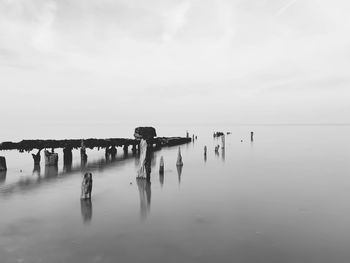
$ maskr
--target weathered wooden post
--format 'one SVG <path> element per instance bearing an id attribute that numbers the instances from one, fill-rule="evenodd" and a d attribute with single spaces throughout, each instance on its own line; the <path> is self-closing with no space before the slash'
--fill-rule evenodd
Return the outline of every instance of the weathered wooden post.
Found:
<path id="1" fill-rule="evenodd" d="M 253 141 L 254 140 L 253 135 L 254 137 L 254 132 L 251 132 L 251 141 Z"/>
<path id="2" fill-rule="evenodd" d="M 159 173 L 162 174 L 164 174 L 164 161 L 163 156 L 161 156 L 160 161 Z"/>
<path id="3" fill-rule="evenodd" d="M 179 166 L 183 166 L 183 163 L 181 153 L 180 146 L 178 149 L 178 155 L 176 165 Z"/>
<path id="4" fill-rule="evenodd" d="M 140 155 L 140 168 L 138 172 L 138 178 L 144 178 L 148 181 L 150 180 L 151 168 L 152 150 L 153 138 L 156 137 L 156 132 L 154 128 L 152 127 L 136 127 L 135 130 L 134 135 L 135 139 L 140 140 L 140 144 L 139 148 L 141 152 Z"/>
<path id="5" fill-rule="evenodd" d="M 7 168 L 6 161 L 5 157 L 1 156 L 0 157 L 0 171 L 7 171 Z"/>
<path id="6" fill-rule="evenodd" d="M 48 166 L 57 166 L 58 162 L 58 154 L 54 152 L 54 151 L 53 147 L 51 152 L 50 152 L 47 150 L 44 151 L 45 157 L 45 165 Z"/>
<path id="7" fill-rule="evenodd" d="M 140 153 L 141 149 L 140 145 L 140 141 L 137 145 L 137 153 L 141 154 Z"/>
<path id="8" fill-rule="evenodd" d="M 41 149 L 39 149 L 37 153 L 38 154 L 32 154 L 33 159 L 34 161 L 34 165 L 40 165 L 41 158 L 40 151 L 41 153 Z"/>

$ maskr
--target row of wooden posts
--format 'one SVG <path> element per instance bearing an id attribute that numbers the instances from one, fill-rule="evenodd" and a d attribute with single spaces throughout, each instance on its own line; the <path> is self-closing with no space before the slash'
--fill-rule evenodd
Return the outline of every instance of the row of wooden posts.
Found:
<path id="1" fill-rule="evenodd" d="M 44 151 L 45 159 L 45 165 L 57 165 L 58 161 L 58 153 L 54 152 L 54 148 L 52 147 L 51 152 L 45 149 Z M 64 147 L 63 150 L 63 160 L 64 164 L 71 164 L 73 159 L 72 148 L 70 147 Z M 117 153 L 117 149 L 114 145 L 105 148 L 105 154 L 106 158 L 110 158 L 114 159 Z M 86 152 L 86 148 L 82 142 L 80 150 L 80 154 L 82 162 L 86 162 L 88 157 Z M 39 151 L 35 154 L 31 153 L 34 161 L 34 165 L 40 165 L 41 159 L 41 150 L 37 150 Z M 6 171 L 7 169 L 6 159 L 4 156 L 0 156 L 0 171 Z M 137 153 L 139 146 L 133 143 L 132 148 L 132 153 L 135 154 Z M 124 145 L 123 150 L 124 154 L 128 154 L 128 145 Z"/>

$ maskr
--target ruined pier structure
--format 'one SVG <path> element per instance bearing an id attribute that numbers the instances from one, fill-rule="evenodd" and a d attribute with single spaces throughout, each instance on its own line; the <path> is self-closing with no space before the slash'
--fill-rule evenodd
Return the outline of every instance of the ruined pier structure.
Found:
<path id="1" fill-rule="evenodd" d="M 140 150 L 140 140 L 146 137 L 148 142 L 150 143 L 153 149 L 158 149 L 162 147 L 179 145 L 191 142 L 191 138 L 175 137 L 156 137 L 156 133 L 154 127 L 137 127 L 134 134 L 135 139 L 118 138 L 100 139 L 91 138 L 89 139 L 41 140 L 23 140 L 19 142 L 4 142 L 0 143 L 0 151 L 5 150 L 18 150 L 21 152 L 30 152 L 34 150 L 38 150 L 37 154 L 32 154 L 35 166 L 36 165 L 40 164 L 41 156 L 41 150 L 46 149 L 51 149 L 52 151 L 59 148 L 63 148 L 63 156 L 64 164 L 72 164 L 72 149 L 80 149 L 81 158 L 82 162 L 87 160 L 86 148 L 92 149 L 94 148 L 105 149 L 106 158 L 115 158 L 117 151 L 117 147 L 122 147 L 124 154 L 128 153 L 130 146 L 134 155 Z M 6 163 L 4 156 L 0 163 Z M 1 167 L 6 169 L 6 165 Z M 45 154 L 47 154 L 47 150 Z"/>

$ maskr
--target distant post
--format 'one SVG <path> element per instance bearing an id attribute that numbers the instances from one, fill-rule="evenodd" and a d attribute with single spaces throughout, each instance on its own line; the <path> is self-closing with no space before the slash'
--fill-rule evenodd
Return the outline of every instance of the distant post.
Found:
<path id="1" fill-rule="evenodd" d="M 253 141 L 254 140 L 253 135 L 254 137 L 254 132 L 251 132 L 251 141 Z"/>

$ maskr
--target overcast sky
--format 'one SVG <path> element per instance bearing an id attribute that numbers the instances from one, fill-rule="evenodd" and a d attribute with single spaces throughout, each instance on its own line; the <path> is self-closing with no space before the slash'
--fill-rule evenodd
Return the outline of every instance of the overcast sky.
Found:
<path id="1" fill-rule="evenodd" d="M 98 123 L 112 121 L 128 122 L 136 125 L 140 123 L 188 122 L 271 123 L 349 123 L 350 109 L 350 1 L 343 0 L 125 0 L 0 0 L 0 97 L 1 125 L 11 127 L 19 122 L 31 125 L 51 122 L 68 123 Z"/>

